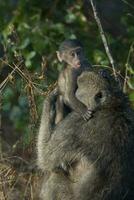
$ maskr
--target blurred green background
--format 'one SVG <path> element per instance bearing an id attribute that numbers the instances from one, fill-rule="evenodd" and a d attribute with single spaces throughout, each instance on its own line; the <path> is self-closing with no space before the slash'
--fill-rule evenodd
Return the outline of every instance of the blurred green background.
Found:
<path id="1" fill-rule="evenodd" d="M 110 66 L 105 51 L 98 28 L 96 24 L 90 3 L 88 0 L 78 0 L 74 1 L 70 0 L 63 1 L 59 0 L 3 0 L 5 1 L 0 0 L 0 81 L 1 85 L 0 93 L 1 103 L 0 107 L 2 116 L 1 123 L 1 135 L 4 140 L 14 148 L 21 140 L 21 145 L 18 147 L 25 149 L 35 137 L 38 128 L 42 107 L 43 100 L 47 91 L 51 88 L 57 79 L 60 69 L 61 71 L 62 66 L 57 60 L 55 53 L 62 41 L 67 38 L 78 38 L 84 44 L 87 56 L 93 65 L 103 65 Z M 133 106 L 134 102 L 134 29 L 134 4 L 133 0 L 96 0 L 95 2 L 101 22 L 102 23 L 111 52 L 116 64 L 116 70 L 121 74 L 122 78 L 126 77 L 125 90 L 128 93 Z M 20 70 L 16 69 L 15 72 L 11 72 L 17 65 Z M 22 64 L 20 60 L 23 57 L 24 59 Z"/>

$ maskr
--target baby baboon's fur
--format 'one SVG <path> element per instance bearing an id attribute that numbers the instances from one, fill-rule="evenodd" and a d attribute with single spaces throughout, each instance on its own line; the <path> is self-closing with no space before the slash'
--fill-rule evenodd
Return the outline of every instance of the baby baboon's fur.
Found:
<path id="1" fill-rule="evenodd" d="M 57 51 L 57 56 L 59 61 L 64 63 L 65 66 L 61 72 L 60 72 L 58 80 L 58 87 L 59 95 L 57 99 L 56 106 L 56 112 L 55 123 L 58 124 L 65 116 L 65 112 L 64 114 L 65 109 L 65 105 L 69 107 L 72 110 L 74 110 L 83 116 L 84 120 L 89 120 L 92 116 L 92 112 L 90 108 L 86 108 L 75 96 L 75 92 L 77 88 L 77 77 L 84 71 L 88 71 L 92 69 L 91 65 L 87 59 L 84 50 L 84 48 L 80 41 L 76 39 L 69 39 L 64 41 L 60 44 L 59 51 Z"/>

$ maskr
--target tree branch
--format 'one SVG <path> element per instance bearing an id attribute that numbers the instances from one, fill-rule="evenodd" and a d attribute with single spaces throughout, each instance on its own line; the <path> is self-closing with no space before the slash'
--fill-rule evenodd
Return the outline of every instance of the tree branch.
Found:
<path id="1" fill-rule="evenodd" d="M 104 31 L 100 20 L 98 16 L 96 8 L 94 4 L 93 0 L 90 0 L 90 1 L 92 8 L 94 16 L 95 19 L 98 26 L 99 31 L 102 39 L 105 50 L 107 55 L 112 67 L 114 76 L 115 76 L 116 79 L 117 77 L 117 76 L 115 68 L 115 63 L 111 54 L 110 50 L 108 46 L 108 44 Z"/>

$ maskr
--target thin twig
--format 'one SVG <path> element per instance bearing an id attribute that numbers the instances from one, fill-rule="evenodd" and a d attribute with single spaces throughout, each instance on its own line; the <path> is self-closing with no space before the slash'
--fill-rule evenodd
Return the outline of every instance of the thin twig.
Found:
<path id="1" fill-rule="evenodd" d="M 14 66 L 13 66 L 6 61 L 0 58 L 0 61 L 7 65 L 14 70 L 16 70 L 17 73 L 25 80 L 27 84 L 31 86 L 36 92 L 38 94 L 43 95 L 41 96 L 46 96 L 57 86 L 57 82 L 54 83 L 48 86 L 47 91 L 44 92 L 43 90 L 36 86 L 34 85 L 38 85 L 38 84 L 34 82 L 30 79 L 29 78 L 14 62 Z M 5 83 L 7 80 L 4 80 L 4 84 L 3 82 L 1 86 L 0 84 L 1 88 Z M 19 65 L 21 64 L 20 62 Z"/>
<path id="2" fill-rule="evenodd" d="M 126 92 L 126 88 L 128 79 L 128 75 L 129 63 L 130 58 L 131 54 L 131 53 L 133 50 L 133 48 L 134 42 L 133 42 L 130 47 L 127 58 L 127 60 L 125 65 L 126 67 L 125 71 L 125 75 L 123 87 L 123 92 Z"/>
<path id="3" fill-rule="evenodd" d="M 106 68 L 111 69 L 111 67 L 107 65 L 103 65 L 99 64 L 101 65 L 93 65 L 93 67 L 102 67 Z"/>
<path id="4" fill-rule="evenodd" d="M 0 61 L 4 63 L 13 69 L 14 70 L 15 68 L 17 72 L 29 85 L 29 83 L 32 84 L 33 87 L 36 91 L 37 92 L 42 95 L 44 95 L 44 91 L 34 85 L 38 85 L 30 80 L 29 79 L 21 69 L 15 64 L 13 65 L 15 66 L 10 65 L 9 63 L 4 60 L 0 58 Z"/>
<path id="5" fill-rule="evenodd" d="M 4 80 L 0 85 L 0 91 L 2 91 L 3 90 L 10 79 L 10 76 L 15 72 L 17 68 L 15 67 L 11 72 Z"/>
<path id="6" fill-rule="evenodd" d="M 111 64 L 113 71 L 113 75 L 114 73 L 115 78 L 117 78 L 117 76 L 115 68 L 115 64 L 109 48 L 108 45 L 108 43 L 103 29 L 100 19 L 99 19 L 97 11 L 95 6 L 93 2 L 93 0 L 89 0 L 91 4 L 94 16 L 95 19 L 98 26 L 99 30 L 103 43 L 106 53 Z"/>
<path id="7" fill-rule="evenodd" d="M 26 184 L 25 190 L 24 193 L 24 199 L 26 197 L 28 190 L 30 182 L 31 182 L 32 175 L 31 173 Z"/>
<path id="8" fill-rule="evenodd" d="M 125 0 L 120 0 L 124 3 L 127 4 L 130 8 L 134 9 L 134 6 L 132 4 Z"/>

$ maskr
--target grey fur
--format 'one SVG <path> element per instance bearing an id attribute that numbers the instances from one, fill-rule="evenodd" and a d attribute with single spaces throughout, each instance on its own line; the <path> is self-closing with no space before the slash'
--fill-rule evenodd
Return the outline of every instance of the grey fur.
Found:
<path id="1" fill-rule="evenodd" d="M 77 113 L 73 111 L 54 128 L 50 125 L 54 117 L 53 106 L 55 95 L 56 97 L 55 91 L 45 100 L 38 140 L 38 166 L 44 171 L 46 170 L 50 172 L 49 180 L 42 186 L 42 199 L 45 200 L 91 200 L 130 200 L 134 199 L 134 134 L 133 111 L 130 109 L 128 100 L 121 91 L 116 88 L 113 80 L 104 78 L 96 72 L 84 72 L 78 79 L 78 88 L 76 92 L 76 97 L 80 100 L 87 106 L 90 104 L 96 111 L 93 118 L 92 118 L 87 122 Z M 61 170 L 57 173 L 52 170 L 58 166 L 61 166 L 61 163 L 68 163 L 68 174 L 65 175 Z M 49 189 L 45 190 L 45 185 Z"/>
<path id="2" fill-rule="evenodd" d="M 76 39 L 71 39 L 73 40 L 66 40 L 62 42 L 59 48 L 59 51 L 57 51 L 57 56 L 60 62 L 64 62 L 65 66 L 61 72 L 60 72 L 58 80 L 58 89 L 59 95 L 57 99 L 56 106 L 56 112 L 55 123 L 57 124 L 61 121 L 62 121 L 65 115 L 65 107 L 64 105 L 68 106 L 71 110 L 74 110 L 82 115 L 85 120 L 89 120 L 91 116 L 91 110 L 84 105 L 75 97 L 75 93 L 77 86 L 77 78 L 83 71 L 87 71 L 91 70 L 92 67 L 85 55 L 83 46 L 80 42 L 80 41 Z"/>

